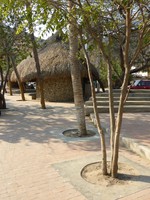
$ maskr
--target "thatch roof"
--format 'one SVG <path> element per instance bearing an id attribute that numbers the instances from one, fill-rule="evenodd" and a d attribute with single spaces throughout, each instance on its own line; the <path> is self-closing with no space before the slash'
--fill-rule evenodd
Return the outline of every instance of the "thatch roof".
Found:
<path id="1" fill-rule="evenodd" d="M 45 47 L 40 50 L 39 51 L 39 57 L 41 68 L 42 75 L 44 79 L 51 77 L 55 77 L 58 76 L 65 77 L 70 76 L 70 72 L 69 57 L 69 52 L 68 45 L 64 44 L 58 37 L 57 33 L 50 38 Z M 17 67 L 22 82 L 26 82 L 29 81 L 36 80 L 37 76 L 37 74 L 35 66 L 35 62 L 33 56 L 28 56 L 27 58 L 20 63 Z M 82 76 L 87 77 L 86 67 L 85 65 L 83 66 L 80 62 L 81 73 L 82 71 Z M 12 82 L 16 82 L 16 76 L 14 72 L 11 74 L 11 78 L 10 78 Z"/>

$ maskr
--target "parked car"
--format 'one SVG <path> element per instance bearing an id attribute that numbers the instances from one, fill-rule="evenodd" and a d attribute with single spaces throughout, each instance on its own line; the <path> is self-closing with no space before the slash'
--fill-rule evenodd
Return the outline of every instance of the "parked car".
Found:
<path id="1" fill-rule="evenodd" d="M 133 84 L 128 87 L 131 89 L 150 89 L 150 80 L 136 80 Z"/>
<path id="2" fill-rule="evenodd" d="M 27 83 L 26 84 L 26 88 L 29 89 L 36 89 L 36 83 L 34 82 L 29 82 Z"/>

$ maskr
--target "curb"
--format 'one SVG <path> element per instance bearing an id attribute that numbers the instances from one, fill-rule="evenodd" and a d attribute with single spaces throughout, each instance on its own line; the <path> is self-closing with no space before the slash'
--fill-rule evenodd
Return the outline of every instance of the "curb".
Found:
<path id="1" fill-rule="evenodd" d="M 120 144 L 125 147 L 137 154 L 149 160 L 150 160 L 150 148 L 147 146 L 143 145 L 139 143 L 139 140 L 137 140 L 130 138 L 125 137 L 121 137 Z"/>
<path id="2" fill-rule="evenodd" d="M 146 159 L 150 160 L 150 147 L 149 147 L 145 145 L 140 143 L 140 140 L 138 140 L 126 137 L 120 137 L 120 145 L 127 148 L 129 150 L 130 150 L 139 155 L 142 157 L 146 158 Z M 90 118 L 94 125 L 96 125 L 96 121 L 93 112 L 91 115 L 90 113 Z M 108 133 L 109 131 L 109 129 L 105 127 L 106 132 Z"/>

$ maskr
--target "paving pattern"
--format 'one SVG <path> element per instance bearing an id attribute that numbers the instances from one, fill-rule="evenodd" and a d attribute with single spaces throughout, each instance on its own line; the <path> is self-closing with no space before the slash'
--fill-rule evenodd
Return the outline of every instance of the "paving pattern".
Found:
<path id="1" fill-rule="evenodd" d="M 58 169 L 53 166 L 57 165 L 61 165 L 61 163 L 73 161 L 96 156 L 94 155 L 99 155 L 100 147 L 98 135 L 90 139 L 80 139 L 76 140 L 72 138 L 67 138 L 62 135 L 62 131 L 72 128 L 76 128 L 76 120 L 74 114 L 74 104 L 56 103 L 47 103 L 47 109 L 45 110 L 40 109 L 40 104 L 36 101 L 26 101 L 24 102 L 20 101 L 20 97 L 17 95 L 11 97 L 7 94 L 7 110 L 3 111 L 0 117 L 0 200 L 77 200 L 91 200 L 86 194 L 73 185 L 69 178 L 62 176 Z M 120 150 L 128 158 L 136 160 L 145 166 L 150 167 L 150 162 L 123 149 Z M 150 191 L 149 189 L 140 191 L 140 200 L 146 200 L 143 194 L 149 195 Z M 97 130 L 95 128 L 88 118 L 87 119 L 88 129 Z M 130 198 L 128 194 L 128 200 L 132 200 L 132 194 Z M 99 200 L 93 196 L 93 200 Z M 111 196 L 109 200 L 114 199 Z M 124 197 L 122 200 L 126 200 Z"/>

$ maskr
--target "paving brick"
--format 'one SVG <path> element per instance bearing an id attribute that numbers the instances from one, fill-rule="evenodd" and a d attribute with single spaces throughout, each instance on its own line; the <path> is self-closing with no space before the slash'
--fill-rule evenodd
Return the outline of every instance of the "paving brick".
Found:
<path id="1" fill-rule="evenodd" d="M 1 126 L 0 133 L 0 200 L 89 200 L 82 194 L 77 189 L 70 181 L 67 177 L 63 177 L 53 166 L 53 164 L 57 164 L 86 156 L 93 156 L 95 153 L 100 151 L 100 147 L 99 140 L 92 141 L 81 141 L 77 143 L 76 141 L 67 142 L 67 140 L 63 138 L 62 131 L 67 129 L 72 126 L 76 126 L 75 119 L 73 113 L 73 106 L 70 104 L 62 104 L 61 112 L 56 113 L 56 110 L 49 109 L 44 111 L 39 109 L 39 103 L 35 101 L 30 102 L 28 101 L 25 102 L 17 101 L 15 96 L 7 98 L 9 99 L 8 104 L 10 108 L 16 109 L 16 111 L 11 110 L 7 113 L 1 115 L 0 128 Z M 144 200 L 150 195 L 150 191 L 147 190 L 130 196 L 130 198 Z M 129 154 L 129 158 L 135 159 L 134 155 Z M 67 106 L 70 106 L 68 110 L 63 113 L 63 109 L 66 109 Z M 123 199 L 121 200 L 130 200 L 129 196 Z M 144 162 L 140 157 L 138 162 Z M 55 103 L 50 106 L 56 107 Z M 149 164 L 145 162 L 145 167 Z M 64 118 L 64 113 L 67 116 Z"/>

